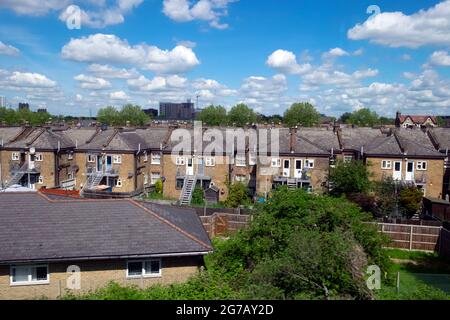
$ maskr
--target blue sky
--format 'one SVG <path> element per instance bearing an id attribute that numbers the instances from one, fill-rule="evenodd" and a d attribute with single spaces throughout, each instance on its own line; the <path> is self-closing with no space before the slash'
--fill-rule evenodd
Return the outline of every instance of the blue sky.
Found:
<path id="1" fill-rule="evenodd" d="M 281 114 L 293 102 L 310 101 L 323 113 L 338 116 L 342 113 L 368 107 L 383 115 L 393 116 L 397 110 L 407 113 L 450 114 L 450 0 L 397 1 L 351 0 L 340 1 L 320 0 L 311 1 L 241 0 L 45 0 L 0 0 L 0 95 L 6 96 L 7 102 L 14 106 L 23 101 L 30 102 L 32 108 L 47 107 L 50 112 L 77 115 L 95 114 L 99 108 L 108 105 L 120 106 L 126 103 L 137 103 L 144 107 L 157 107 L 159 101 L 180 101 L 198 96 L 200 108 L 212 103 L 229 107 L 242 101 L 257 111 L 269 114 Z M 65 22 L 72 13 L 80 17 L 80 29 L 69 29 Z M 367 9 L 374 4 L 380 9 L 368 14 Z"/>

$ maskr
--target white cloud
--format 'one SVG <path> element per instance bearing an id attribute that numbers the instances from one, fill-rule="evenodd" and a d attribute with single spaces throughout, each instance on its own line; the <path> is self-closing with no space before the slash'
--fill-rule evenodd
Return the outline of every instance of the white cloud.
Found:
<path id="1" fill-rule="evenodd" d="M 430 57 L 429 62 L 431 65 L 438 66 L 450 66 L 450 56 L 447 51 L 435 51 Z"/>
<path id="2" fill-rule="evenodd" d="M 163 74 L 180 73 L 189 71 L 200 63 L 192 49 L 181 46 L 177 46 L 171 50 L 162 50 L 155 46 L 150 46 L 145 43 L 133 46 L 129 45 L 127 41 L 121 39 L 114 35 L 101 34 L 97 34 L 72 40 L 62 48 L 62 58 L 82 62 L 135 64 L 144 69 Z"/>
<path id="3" fill-rule="evenodd" d="M 97 90 L 102 90 L 111 88 L 111 83 L 105 79 L 93 77 L 91 76 L 87 76 L 83 74 L 81 74 L 74 77 L 74 79 L 80 83 L 80 87 L 84 89 Z"/>
<path id="4" fill-rule="evenodd" d="M 339 57 L 348 56 L 349 56 L 349 53 L 346 51 L 340 48 L 334 48 L 323 54 L 323 59 L 331 59 Z"/>
<path id="5" fill-rule="evenodd" d="M 187 0 L 163 0 L 163 13 L 171 19 L 177 22 L 186 22 L 198 20 L 209 22 L 211 27 L 219 29 L 224 29 L 228 28 L 228 24 L 224 24 L 220 22 L 221 18 L 228 15 L 228 4 L 239 1 L 237 0 L 200 0 L 192 3 Z"/>
<path id="6" fill-rule="evenodd" d="M 42 16 L 48 14 L 49 12 L 59 10 L 65 7 L 69 4 L 69 0 L 2 0 L 0 3 L 0 8 L 6 8 L 12 10 L 16 13 L 20 15 Z"/>
<path id="7" fill-rule="evenodd" d="M 112 100 L 128 100 L 131 98 L 123 91 L 117 91 L 109 94 L 109 98 Z"/>
<path id="8" fill-rule="evenodd" d="M 401 57 L 402 60 L 405 61 L 411 61 L 412 59 L 411 55 L 407 54 L 403 54 Z"/>
<path id="9" fill-rule="evenodd" d="M 411 15 L 407 15 L 401 12 L 384 12 L 370 18 L 362 24 L 358 24 L 348 31 L 348 38 L 355 40 L 370 40 L 371 42 L 391 47 L 403 47 L 416 48 L 428 45 L 446 46 L 450 45 L 450 0 L 446 0 L 426 10 L 421 10 Z"/>
<path id="10" fill-rule="evenodd" d="M 151 80 L 150 80 L 143 76 L 135 79 L 131 79 L 127 81 L 128 86 L 133 90 L 145 92 L 146 91 L 162 91 L 176 89 L 185 88 L 187 81 L 187 79 L 176 75 L 164 77 L 159 76 L 155 77 Z"/>
<path id="11" fill-rule="evenodd" d="M 139 76 L 139 73 L 134 69 L 116 68 L 109 65 L 95 64 L 91 64 L 87 69 L 87 71 L 97 76 L 102 78 L 119 79 L 126 79 L 135 78 Z"/>
<path id="12" fill-rule="evenodd" d="M 22 87 L 35 88 L 51 88 L 56 87 L 56 82 L 49 79 L 44 75 L 36 73 L 25 73 L 15 71 L 17 72 L 13 72 L 6 77 L 5 80 L 9 86 L 18 87 L 18 88 Z"/>
<path id="13" fill-rule="evenodd" d="M 289 51 L 279 49 L 273 52 L 267 59 L 266 64 L 270 67 L 278 71 L 279 72 L 291 74 L 303 74 L 311 70 L 311 66 L 309 63 L 301 65 L 297 63 L 297 59 L 295 54 Z"/>
<path id="14" fill-rule="evenodd" d="M 0 41 L 0 55 L 3 55 L 16 56 L 20 54 L 20 50 L 10 45 L 8 45 Z"/>

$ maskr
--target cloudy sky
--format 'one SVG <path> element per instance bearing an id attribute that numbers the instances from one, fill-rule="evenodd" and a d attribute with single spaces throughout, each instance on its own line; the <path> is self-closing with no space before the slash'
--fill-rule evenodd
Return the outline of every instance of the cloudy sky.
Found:
<path id="1" fill-rule="evenodd" d="M 384 115 L 393 116 L 397 110 L 408 113 L 450 114 L 450 0 L 336 0 L 258 0 L 0 0 L 0 92 L 13 107 L 22 101 L 30 102 L 33 109 L 44 106 L 52 113 L 79 115 L 96 114 L 98 108 L 108 105 L 120 106 L 126 103 L 135 103 L 145 107 L 157 107 L 159 101 L 181 101 L 199 96 L 199 107 L 214 103 L 228 107 L 242 101 L 261 113 L 282 114 L 288 105 L 297 101 L 311 101 L 322 113 L 337 116 L 344 112 L 369 107 Z"/>

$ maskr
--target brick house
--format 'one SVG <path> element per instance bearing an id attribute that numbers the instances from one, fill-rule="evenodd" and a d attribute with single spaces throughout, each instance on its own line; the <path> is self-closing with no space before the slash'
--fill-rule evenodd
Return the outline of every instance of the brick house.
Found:
<path id="1" fill-rule="evenodd" d="M 1 178 L 3 186 L 7 187 L 15 184 L 19 184 L 34 189 L 59 187 L 73 184 L 74 178 L 74 168 L 75 164 L 74 153 L 75 146 L 70 139 L 67 138 L 62 130 L 52 129 L 44 127 L 23 127 L 21 128 L 9 128 L 9 134 L 5 132 L 3 133 L 6 138 L 2 137 L 3 144 L 1 150 Z"/>
<path id="2" fill-rule="evenodd" d="M 450 161 L 449 157 L 450 143 L 450 128 L 434 128 L 427 131 L 429 137 L 434 146 L 441 154 L 445 156 L 444 168 L 443 187 L 442 193 L 443 197 L 441 198 L 445 199 L 447 195 L 450 195 Z"/>
<path id="3" fill-rule="evenodd" d="M 403 115 L 399 112 L 397 112 L 395 121 L 396 127 L 406 128 L 421 127 L 436 127 L 438 126 L 437 122 L 437 118 L 435 116 L 425 115 Z"/>
<path id="4" fill-rule="evenodd" d="M 129 200 L 96 200 L 74 199 L 55 200 L 38 192 L 29 193 L 0 193 L 0 274 L 0 299 L 23 299 L 45 297 L 53 299 L 65 294 L 67 289 L 75 295 L 106 286 L 111 280 L 123 285 L 136 285 L 143 288 L 157 284 L 168 284 L 185 281 L 203 266 L 203 256 L 212 250 L 211 244 L 199 218 L 194 211 L 179 208 L 158 206 Z M 74 275 L 74 271 L 80 272 Z"/>

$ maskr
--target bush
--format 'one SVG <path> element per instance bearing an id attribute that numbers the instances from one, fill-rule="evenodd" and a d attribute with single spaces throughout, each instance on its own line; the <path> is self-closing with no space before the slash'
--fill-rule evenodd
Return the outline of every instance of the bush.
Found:
<path id="1" fill-rule="evenodd" d="M 399 198 L 400 196 L 400 203 L 404 210 L 407 217 L 410 218 L 415 215 L 419 211 L 423 197 L 423 193 L 418 189 L 415 187 L 407 187 L 400 191 Z"/>
<path id="2" fill-rule="evenodd" d="M 191 203 L 194 205 L 203 205 L 205 204 L 204 197 L 204 192 L 202 188 L 198 187 L 196 187 L 193 192 L 192 199 Z"/>
<path id="3" fill-rule="evenodd" d="M 232 208 L 236 208 L 242 205 L 246 205 L 250 203 L 251 200 L 249 196 L 249 192 L 247 186 L 242 183 L 238 182 L 231 185 L 229 189 L 229 194 L 227 199 L 224 204 L 228 207 Z"/>
<path id="4" fill-rule="evenodd" d="M 162 194 L 163 192 L 163 184 L 162 180 L 159 179 L 155 184 L 155 192 L 158 194 Z"/>
<path id="5" fill-rule="evenodd" d="M 357 193 L 366 193 L 371 189 L 370 174 L 367 167 L 362 161 L 354 161 L 348 162 L 338 161 L 335 167 L 330 169 L 330 173 L 328 178 L 331 188 L 330 192 L 332 195 L 339 196 L 343 194 L 347 195 Z"/>

